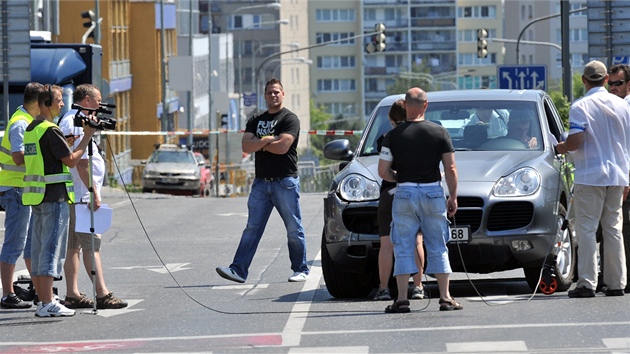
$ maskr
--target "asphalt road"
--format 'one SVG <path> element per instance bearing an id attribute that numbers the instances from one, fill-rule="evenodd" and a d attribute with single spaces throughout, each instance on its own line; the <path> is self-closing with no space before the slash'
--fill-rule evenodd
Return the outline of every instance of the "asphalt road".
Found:
<path id="1" fill-rule="evenodd" d="M 0 310 L 0 352 L 164 352 L 361 353 L 403 352 L 426 353 L 512 353 L 630 353 L 630 296 L 606 297 L 601 294 L 592 299 L 569 299 L 565 293 L 532 296 L 520 271 L 483 275 L 454 274 L 451 292 L 465 306 L 463 311 L 440 312 L 436 299 L 437 291 L 433 278 L 426 279 L 426 286 L 433 298 L 411 301 L 411 314 L 385 314 L 383 310 L 390 302 L 376 302 L 368 298 L 343 300 L 330 297 L 321 275 L 319 252 L 323 219 L 323 194 L 303 194 L 301 201 L 311 275 L 306 283 L 288 283 L 287 278 L 291 275 L 284 227 L 277 213 L 273 213 L 245 284 L 232 283 L 219 277 L 214 270 L 216 266 L 227 266 L 231 261 L 247 218 L 246 198 L 199 198 L 142 194 L 133 194 L 130 199 L 120 191 L 106 191 L 104 200 L 114 211 L 114 225 L 103 237 L 102 257 L 107 285 L 114 294 L 128 301 L 131 306 L 122 310 L 77 311 L 75 317 L 42 319 L 34 316 L 34 310 Z M 92 288 L 85 273 L 80 273 L 80 290 L 91 296 Z M 61 296 L 65 296 L 65 283 L 55 282 Z M 17 274 L 25 274 L 24 265 L 20 261 Z"/>

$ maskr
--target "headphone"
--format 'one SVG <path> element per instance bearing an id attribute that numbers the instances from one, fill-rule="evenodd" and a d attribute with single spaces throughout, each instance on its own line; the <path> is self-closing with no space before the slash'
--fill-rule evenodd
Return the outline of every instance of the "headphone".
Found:
<path id="1" fill-rule="evenodd" d="M 50 83 L 48 86 L 48 97 L 49 97 L 44 103 L 45 106 L 47 107 L 51 107 L 52 105 L 53 95 L 52 90 L 52 86 Z"/>

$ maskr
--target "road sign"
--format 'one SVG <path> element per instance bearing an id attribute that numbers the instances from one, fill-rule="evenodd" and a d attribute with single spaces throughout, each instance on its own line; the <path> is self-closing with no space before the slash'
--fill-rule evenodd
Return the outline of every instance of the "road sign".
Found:
<path id="1" fill-rule="evenodd" d="M 500 65 L 497 69 L 497 75 L 500 89 L 534 89 L 547 90 L 547 80 L 546 65 Z"/>

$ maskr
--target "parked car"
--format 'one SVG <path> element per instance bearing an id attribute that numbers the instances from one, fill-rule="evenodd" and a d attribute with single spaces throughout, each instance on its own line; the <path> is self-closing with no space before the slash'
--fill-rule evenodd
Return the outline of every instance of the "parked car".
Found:
<path id="1" fill-rule="evenodd" d="M 427 93 L 429 102 L 425 118 L 445 127 L 451 135 L 459 177 L 458 190 L 458 210 L 451 222 L 451 240 L 448 245 L 451 265 L 454 272 L 488 273 L 523 268 L 528 285 L 533 289 L 537 286 L 545 260 L 556 277 L 558 291 L 569 289 L 574 279 L 576 258 L 572 233 L 565 223 L 572 184 L 572 165 L 566 156 L 554 154 L 554 145 L 563 139 L 564 128 L 560 117 L 551 99 L 545 92 L 537 90 L 468 90 Z M 378 283 L 378 252 L 380 245 L 377 221 L 377 210 L 381 180 L 377 171 L 378 160 L 377 139 L 392 128 L 387 118 L 391 104 L 405 95 L 393 95 L 383 99 L 373 111 L 355 151 L 351 151 L 348 140 L 340 139 L 328 143 L 323 151 L 326 158 L 343 161 L 341 171 L 336 175 L 324 200 L 324 227 L 321 246 L 323 274 L 330 295 L 341 298 L 367 296 Z M 510 128 L 520 119 L 528 119 L 527 142 L 505 135 L 505 128 L 492 130 L 490 124 L 472 124 L 474 115 L 479 111 L 489 111 L 500 127 Z M 532 136 L 536 144 L 530 144 Z"/>
<path id="2" fill-rule="evenodd" d="M 200 192 L 199 195 L 203 197 L 212 195 L 214 178 L 211 168 L 211 164 L 206 163 L 205 157 L 202 154 L 198 152 L 194 152 L 195 158 L 201 167 L 200 184 L 199 188 Z"/>
<path id="3" fill-rule="evenodd" d="M 143 192 L 151 192 L 155 191 L 159 192 L 178 193 L 184 192 L 193 195 L 198 195 L 200 192 L 200 184 L 202 172 L 202 168 L 205 162 L 199 162 L 194 155 L 186 146 L 182 146 L 171 144 L 161 144 L 151 155 L 148 160 L 142 160 L 141 162 L 145 167 L 142 174 L 142 184 Z"/>

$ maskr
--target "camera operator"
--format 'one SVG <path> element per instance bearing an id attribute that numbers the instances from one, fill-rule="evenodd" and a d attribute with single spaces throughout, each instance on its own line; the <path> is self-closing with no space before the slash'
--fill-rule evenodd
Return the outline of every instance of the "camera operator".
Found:
<path id="1" fill-rule="evenodd" d="M 78 290 L 78 275 L 80 264 L 79 255 L 83 248 L 83 262 L 88 275 L 92 274 L 92 264 L 94 262 L 97 303 L 97 309 L 115 309 L 127 307 L 128 303 L 114 296 L 108 289 L 104 281 L 100 253 L 101 235 L 94 233 L 94 256 L 88 251 L 92 249 L 92 234 L 75 232 L 76 218 L 76 207 L 73 203 L 70 207 L 70 225 L 67 249 L 67 257 L 64 268 L 67 291 L 65 301 L 65 305 L 70 308 L 93 308 L 93 300 Z M 89 182 L 90 170 L 89 157 L 86 150 L 75 168 L 71 169 L 77 204 L 89 204 L 90 200 Z M 101 189 L 105 175 L 105 163 L 96 143 L 92 139 L 92 184 L 94 195 L 94 209 L 95 211 L 101 206 Z M 83 116 L 91 112 L 70 110 L 61 118 L 59 125 L 67 140 L 69 145 L 75 147 L 83 134 L 82 126 L 76 126 L 75 121 L 85 120 L 85 118 L 75 119 L 75 116 Z M 77 87 L 73 94 L 73 102 L 84 108 L 97 110 L 100 106 L 102 98 L 100 91 L 95 86 L 88 84 L 82 84 Z"/>

